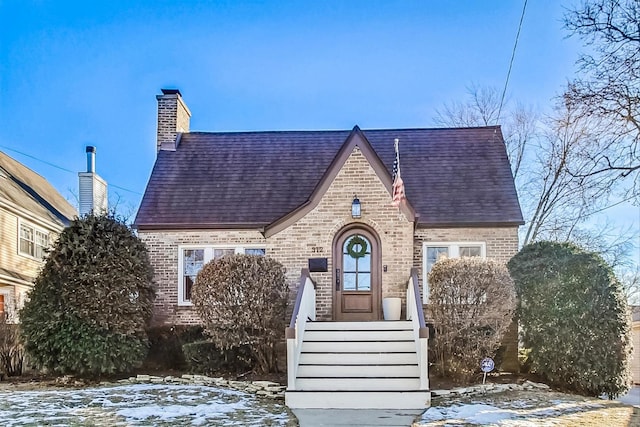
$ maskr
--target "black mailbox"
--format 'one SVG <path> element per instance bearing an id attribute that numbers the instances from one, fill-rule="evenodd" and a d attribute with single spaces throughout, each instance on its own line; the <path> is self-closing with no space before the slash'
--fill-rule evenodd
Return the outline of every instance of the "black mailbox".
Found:
<path id="1" fill-rule="evenodd" d="M 308 259 L 308 268 L 310 272 L 327 272 L 328 270 L 328 262 L 327 258 L 312 258 Z"/>

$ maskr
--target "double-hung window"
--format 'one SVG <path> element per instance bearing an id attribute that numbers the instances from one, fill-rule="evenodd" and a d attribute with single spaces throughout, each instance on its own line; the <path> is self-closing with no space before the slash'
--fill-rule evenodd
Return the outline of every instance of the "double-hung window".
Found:
<path id="1" fill-rule="evenodd" d="M 191 305 L 191 297 L 192 289 L 198 273 L 203 267 L 207 263 L 214 259 L 217 259 L 227 255 L 238 254 L 242 254 L 264 256 L 266 252 L 265 247 L 249 246 L 213 246 L 196 245 L 192 246 L 179 246 L 178 267 L 179 273 L 178 296 L 178 305 Z"/>
<path id="2" fill-rule="evenodd" d="M 24 222 L 20 222 L 19 229 L 19 254 L 41 259 L 44 258 L 46 249 L 49 245 L 49 234 L 44 231 Z"/>
<path id="3" fill-rule="evenodd" d="M 423 242 L 423 303 L 427 304 L 429 301 L 429 290 L 428 275 L 434 265 L 439 259 L 444 258 L 475 257 L 486 258 L 486 247 L 484 242 Z"/>

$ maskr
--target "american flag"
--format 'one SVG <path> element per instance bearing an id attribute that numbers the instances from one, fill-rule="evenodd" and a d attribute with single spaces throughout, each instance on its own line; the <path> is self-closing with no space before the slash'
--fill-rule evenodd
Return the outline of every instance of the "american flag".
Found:
<path id="1" fill-rule="evenodd" d="M 396 207 L 398 208 L 403 200 L 406 199 L 405 193 L 405 189 L 403 181 L 401 177 L 400 171 L 399 152 L 399 139 L 396 138 L 394 142 L 395 152 L 395 158 L 393 166 L 393 176 L 392 199 L 392 206 Z"/>

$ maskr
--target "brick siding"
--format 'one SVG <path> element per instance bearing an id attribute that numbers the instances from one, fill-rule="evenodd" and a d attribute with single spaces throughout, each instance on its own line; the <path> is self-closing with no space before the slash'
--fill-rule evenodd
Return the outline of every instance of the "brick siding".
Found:
<path id="1" fill-rule="evenodd" d="M 228 244 L 229 246 L 260 245 L 265 247 L 267 255 L 281 262 L 287 268 L 287 279 L 294 296 L 301 268 L 307 268 L 309 258 L 327 257 L 328 263 L 328 273 L 310 273 L 317 286 L 317 315 L 320 320 L 331 320 L 333 316 L 333 266 L 332 253 L 334 241 L 344 227 L 357 223 L 362 223 L 374 230 L 380 240 L 381 262 L 387 271 L 381 273 L 382 297 L 399 297 L 405 299 L 406 285 L 411 267 L 422 269 L 422 242 L 427 241 L 481 241 L 486 243 L 487 257 L 506 262 L 518 249 L 517 227 L 489 228 L 464 228 L 414 229 L 413 223 L 408 221 L 404 215 L 390 205 L 390 195 L 361 151 L 356 147 L 315 208 L 292 225 L 268 238 L 264 237 L 258 230 L 149 231 L 141 230 L 138 235 L 147 245 L 154 268 L 157 287 L 154 324 L 187 324 L 200 322 L 191 306 L 178 306 L 178 246 L 191 244 L 206 245 Z M 354 220 L 351 215 L 351 204 L 355 194 L 360 199 L 362 206 L 362 217 Z"/>
<path id="2" fill-rule="evenodd" d="M 189 132 L 190 128 L 190 118 L 191 114 L 189 110 L 179 94 L 165 94 L 156 96 L 158 103 L 157 143 L 157 148 L 159 151 L 163 144 L 175 144 L 177 133 Z"/>

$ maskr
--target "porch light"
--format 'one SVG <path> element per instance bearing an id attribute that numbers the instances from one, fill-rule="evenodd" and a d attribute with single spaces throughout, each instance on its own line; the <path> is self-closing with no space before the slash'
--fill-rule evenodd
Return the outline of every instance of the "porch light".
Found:
<path id="1" fill-rule="evenodd" d="M 353 198 L 351 210 L 352 218 L 360 218 L 361 216 L 361 207 L 360 200 L 354 194 L 354 200 Z"/>

